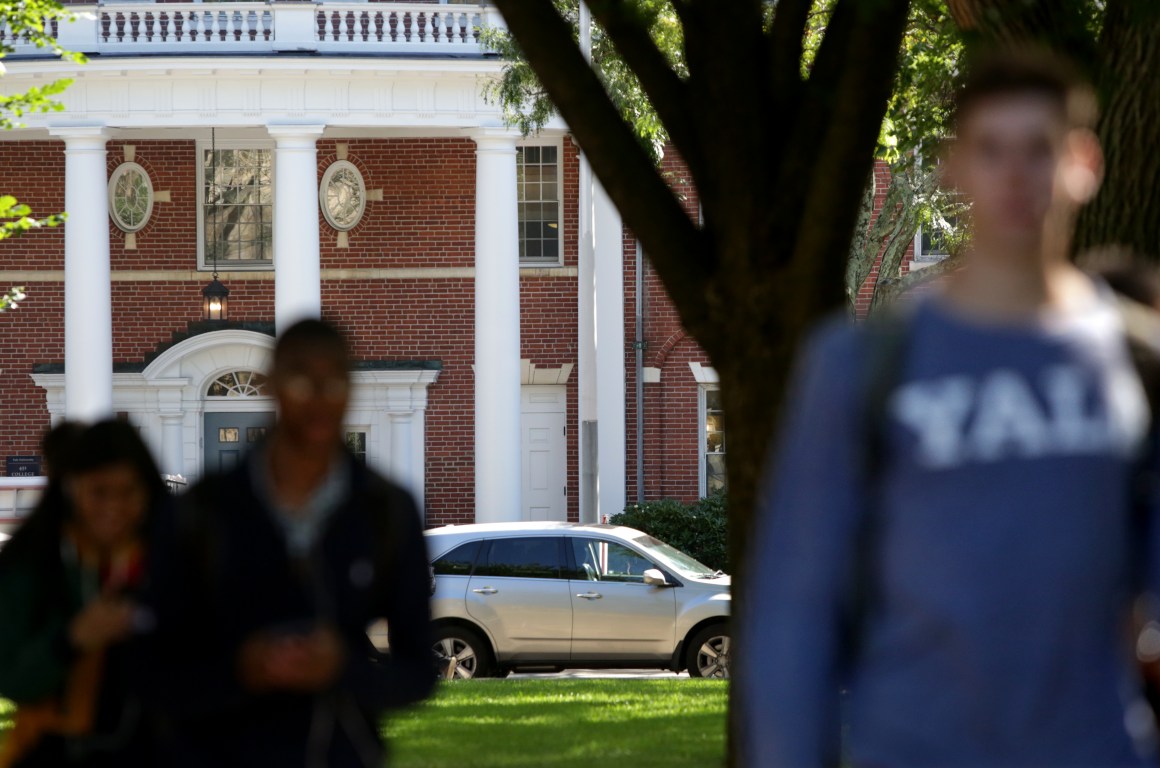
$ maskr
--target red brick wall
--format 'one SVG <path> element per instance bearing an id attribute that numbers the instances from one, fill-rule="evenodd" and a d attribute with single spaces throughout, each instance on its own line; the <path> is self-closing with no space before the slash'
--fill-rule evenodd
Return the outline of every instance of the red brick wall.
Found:
<path id="1" fill-rule="evenodd" d="M 643 337 L 646 345 L 643 366 L 661 368 L 660 383 L 644 383 L 644 500 L 674 498 L 688 502 L 699 498 L 700 425 L 699 420 L 699 387 L 689 366 L 690 361 L 710 366 L 709 358 L 692 337 L 686 335 L 676 310 L 659 278 L 645 258 L 643 285 L 644 324 Z M 631 504 L 638 500 L 636 437 L 637 431 L 636 358 L 632 343 L 635 332 L 635 256 L 636 240 L 626 232 L 625 251 L 626 424 L 626 501 Z M 668 151 L 661 169 L 691 217 L 697 217 L 698 198 L 687 169 L 675 152 Z"/>
<path id="2" fill-rule="evenodd" d="M 855 301 L 855 316 L 859 318 L 865 318 L 869 312 L 878 278 L 882 255 L 880 252 L 868 276 L 861 286 Z M 875 182 L 874 217 L 881 213 L 891 180 L 891 176 L 888 164 L 880 160 L 876 160 L 874 166 Z M 914 255 L 913 241 L 908 247 L 902 262 L 902 275 L 908 274 L 910 262 Z"/>
<path id="3" fill-rule="evenodd" d="M 440 360 L 444 368 L 428 392 L 426 490 L 429 523 L 468 522 L 473 518 L 474 468 L 474 282 L 467 278 L 323 281 L 322 312 L 348 330 L 357 360 Z M 320 218 L 322 268 L 469 267 L 474 263 L 475 144 L 465 139 L 348 140 L 348 158 L 362 170 L 368 189 L 383 189 L 383 202 L 370 202 L 360 224 L 348 234 L 349 248 L 337 248 L 337 234 Z M 27 282 L 28 297 L 17 310 L 0 315 L 0 415 L 7 427 L 0 435 L 0 455 L 34 454 L 49 420 L 42 392 L 28 376 L 35 364 L 63 362 L 63 283 Z M 170 191 L 172 202 L 156 202 L 149 224 L 137 233 L 137 249 L 125 250 L 125 234 L 109 223 L 112 270 L 196 270 L 198 197 L 194 141 L 134 141 L 135 160 L 149 171 L 156 191 Z M 114 360 L 137 363 L 201 315 L 201 290 L 211 277 L 203 271 L 195 281 L 113 281 Z M 521 278 L 521 355 L 542 368 L 576 362 L 577 295 L 575 278 L 550 275 Z M 0 164 L 22 170 L 5 178 L 5 193 L 14 194 L 44 215 L 64 208 L 63 142 L 0 143 Z M 0 270 L 63 270 L 63 230 L 45 230 L 0 243 Z M 221 272 L 230 292 L 230 319 L 267 322 L 273 320 L 273 275 Z M 571 141 L 563 142 L 565 265 L 576 265 L 577 152 Z M 577 518 L 576 376 L 567 384 L 569 517 Z M 336 141 L 319 141 L 319 175 L 337 157 Z M 123 160 L 123 142 L 109 142 L 109 173 Z"/>

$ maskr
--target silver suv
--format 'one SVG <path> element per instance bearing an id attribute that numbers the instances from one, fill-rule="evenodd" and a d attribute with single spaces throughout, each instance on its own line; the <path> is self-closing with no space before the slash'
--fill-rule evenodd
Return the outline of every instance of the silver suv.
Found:
<path id="1" fill-rule="evenodd" d="M 729 677 L 731 579 L 645 533 L 628 527 L 558 523 L 495 523 L 443 527 L 425 531 L 436 584 L 432 604 L 436 637 L 435 652 L 444 662 L 448 677 L 468 678 L 502 675 L 515 668 L 653 667 L 678 671 L 687 669 L 693 677 Z"/>

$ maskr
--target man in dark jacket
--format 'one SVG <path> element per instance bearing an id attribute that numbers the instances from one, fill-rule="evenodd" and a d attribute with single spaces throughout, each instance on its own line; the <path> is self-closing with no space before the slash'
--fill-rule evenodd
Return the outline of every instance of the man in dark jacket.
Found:
<path id="1" fill-rule="evenodd" d="M 341 334 L 323 321 L 305 320 L 287 329 L 276 345 L 270 384 L 279 407 L 279 420 L 268 441 L 229 473 L 205 478 L 192 488 L 158 537 L 155 575 L 157 699 L 172 762 L 177 765 L 378 766 L 384 760 L 379 728 L 384 711 L 423 699 L 434 686 L 429 619 L 429 572 L 418 512 L 410 494 L 367 469 L 343 448 L 343 418 L 349 394 L 348 352 Z M 389 655 L 379 654 L 367 639 L 367 626 L 380 618 L 389 622 Z"/>

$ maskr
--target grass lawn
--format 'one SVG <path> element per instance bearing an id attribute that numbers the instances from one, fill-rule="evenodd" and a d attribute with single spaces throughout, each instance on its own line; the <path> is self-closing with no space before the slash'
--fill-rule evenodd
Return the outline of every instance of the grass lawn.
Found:
<path id="1" fill-rule="evenodd" d="M 723 765 L 727 690 L 725 681 L 677 679 L 523 679 L 443 682 L 432 700 L 389 719 L 384 728 L 392 746 L 391 768 L 501 768 L 525 766 L 532 768 L 592 768 L 596 766 L 631 766 L 635 768 L 710 768 Z M 11 725 L 12 705 L 0 699 L 0 744 Z"/>
<path id="2" fill-rule="evenodd" d="M 677 679 L 595 679 L 535 680 L 463 680 L 442 684 L 432 701 L 390 719 L 384 728 L 391 742 L 394 768 L 479 768 L 519 766 L 542 768 L 588 768 L 606 766 L 711 768 L 723 764 L 727 690 L 725 681 Z"/>

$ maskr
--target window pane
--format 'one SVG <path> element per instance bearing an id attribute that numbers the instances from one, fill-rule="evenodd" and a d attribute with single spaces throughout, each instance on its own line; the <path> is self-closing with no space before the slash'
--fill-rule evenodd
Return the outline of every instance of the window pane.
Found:
<path id="1" fill-rule="evenodd" d="M 656 567 L 654 563 L 622 544 L 592 538 L 572 537 L 573 556 L 580 574 L 576 578 L 594 581 L 628 582 L 643 583 L 643 571 Z"/>
<path id="2" fill-rule="evenodd" d="M 270 170 L 272 159 L 270 149 L 223 149 L 215 151 L 206 149 L 204 159 L 205 181 L 203 191 L 204 199 L 208 201 L 203 210 L 205 224 L 203 250 L 206 266 L 215 260 L 260 263 L 271 259 L 273 186 Z"/>
<path id="3" fill-rule="evenodd" d="M 561 578 L 561 573 L 558 538 L 553 537 L 527 537 L 525 538 L 493 539 L 486 558 L 476 569 L 476 575 L 531 578 Z"/>
<path id="4" fill-rule="evenodd" d="M 461 545 L 438 559 L 432 564 L 433 572 L 437 575 L 470 575 L 480 547 L 480 541 L 476 540 Z"/>
<path id="5" fill-rule="evenodd" d="M 517 158 L 519 213 L 520 258 L 525 260 L 558 262 L 560 254 L 558 225 L 560 213 L 559 202 L 557 148 L 552 146 L 535 147 L 529 146 L 520 148 Z"/>
<path id="6" fill-rule="evenodd" d="M 726 430 L 720 390 L 707 388 L 702 390 L 704 401 L 704 457 L 705 493 L 709 494 L 727 490 L 727 479 L 725 467 L 726 445 Z"/>

